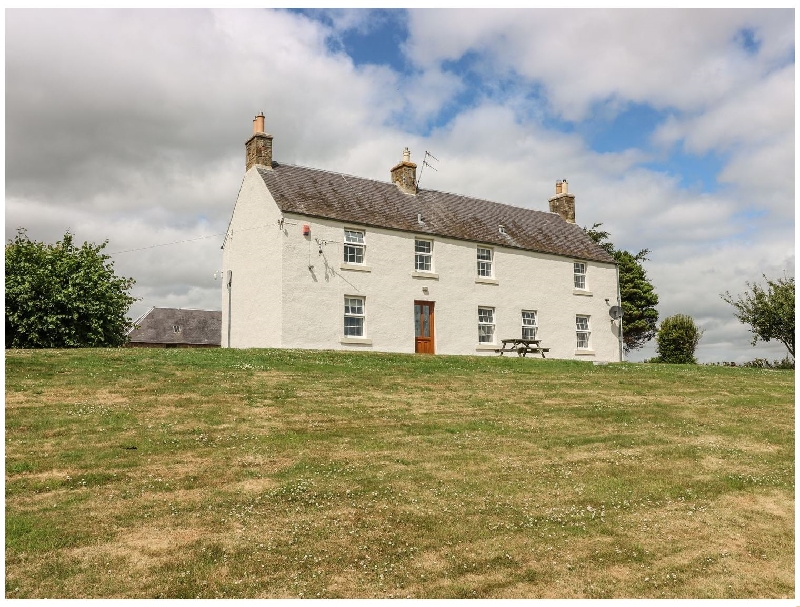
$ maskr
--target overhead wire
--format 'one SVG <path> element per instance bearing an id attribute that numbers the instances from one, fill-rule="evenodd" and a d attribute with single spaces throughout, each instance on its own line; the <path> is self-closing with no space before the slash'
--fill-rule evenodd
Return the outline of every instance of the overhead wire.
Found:
<path id="1" fill-rule="evenodd" d="M 218 233 L 214 234 L 171 242 L 157 244 L 109 253 L 106 255 L 114 255 L 145 250 L 160 247 L 192 242 L 215 237 L 223 236 L 227 233 Z M 272 224 L 267 224 L 258 226 L 236 230 L 236 232 L 241 232 L 268 227 Z"/>

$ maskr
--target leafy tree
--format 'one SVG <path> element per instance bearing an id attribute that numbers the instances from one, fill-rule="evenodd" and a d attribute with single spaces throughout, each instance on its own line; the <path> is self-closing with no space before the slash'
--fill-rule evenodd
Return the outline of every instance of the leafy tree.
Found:
<path id="1" fill-rule="evenodd" d="M 697 362 L 694 356 L 695 350 L 704 331 L 698 327 L 691 316 L 678 314 L 667 318 L 661 323 L 656 336 L 657 345 L 656 350 L 658 355 L 657 362 L 680 364 L 693 364 Z"/>
<path id="2" fill-rule="evenodd" d="M 609 233 L 599 229 L 602 223 L 596 223 L 590 228 L 583 228 L 590 238 L 613 257 L 618 264 L 621 302 L 623 313 L 623 345 L 626 353 L 639 349 L 656 335 L 658 313 L 655 307 L 659 301 L 652 284 L 648 279 L 642 263 L 647 260 L 649 249 L 643 249 L 634 255 L 627 251 L 615 249 L 609 238 Z"/>
<path id="3" fill-rule="evenodd" d="M 746 283 L 749 290 L 735 300 L 728 291 L 720 296 L 737 310 L 734 314 L 739 321 L 750 326 L 750 330 L 753 334 L 752 344 L 754 347 L 759 339 L 766 342 L 774 339 L 784 344 L 793 358 L 795 357 L 795 277 L 772 280 L 763 275 L 767 285 L 767 290 L 757 284 Z"/>
<path id="4" fill-rule="evenodd" d="M 124 315 L 135 298 L 128 294 L 135 280 L 116 276 L 108 256 L 101 253 L 108 241 L 98 245 L 85 242 L 78 248 L 73 242 L 73 236 L 68 230 L 62 240 L 53 245 L 30 240 L 25 229 L 18 229 L 16 237 L 5 246 L 5 348 L 86 347 L 117 346 L 124 344 L 131 320 Z"/>

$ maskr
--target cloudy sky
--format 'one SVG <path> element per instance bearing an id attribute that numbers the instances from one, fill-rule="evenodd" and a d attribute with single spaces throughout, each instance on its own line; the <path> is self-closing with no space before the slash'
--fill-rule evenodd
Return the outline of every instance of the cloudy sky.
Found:
<path id="1" fill-rule="evenodd" d="M 34 239 L 56 242 L 68 228 L 82 241 L 107 241 L 118 274 L 136 278 L 134 318 L 153 306 L 221 308 L 221 283 L 213 278 L 221 263 L 221 243 L 244 172 L 244 143 L 252 131 L 252 116 L 264 110 L 267 130 L 274 135 L 274 160 L 385 180 L 406 145 L 420 164 L 426 150 L 440 160 L 423 171 L 421 186 L 545 210 L 557 179 L 567 178 L 576 197 L 576 221 L 584 227 L 601 222 L 619 249 L 652 251 L 645 266 L 659 296 L 661 319 L 678 312 L 692 315 L 705 332 L 697 353 L 701 362 L 783 357 L 786 348 L 772 343 L 751 348 L 748 329 L 736 321 L 719 293 L 744 291 L 745 282 L 794 274 L 794 83 L 794 10 L 419 10 L 404 11 L 6 10 L 6 18 L 6 240 L 23 226 Z M 637 361 L 654 354 L 653 344 L 629 358 Z"/>

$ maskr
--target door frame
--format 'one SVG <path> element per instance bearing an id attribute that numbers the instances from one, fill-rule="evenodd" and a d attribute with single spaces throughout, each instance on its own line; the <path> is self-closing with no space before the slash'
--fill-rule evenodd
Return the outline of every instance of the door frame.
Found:
<path id="1" fill-rule="evenodd" d="M 429 300 L 414 300 L 413 306 L 427 304 L 430 310 L 429 317 L 430 338 L 431 350 L 430 354 L 435 354 L 436 350 L 435 345 L 435 306 L 436 302 Z M 417 338 L 415 330 L 414 345 L 415 354 L 417 352 Z M 416 316 L 414 319 L 414 325 L 416 328 Z"/>

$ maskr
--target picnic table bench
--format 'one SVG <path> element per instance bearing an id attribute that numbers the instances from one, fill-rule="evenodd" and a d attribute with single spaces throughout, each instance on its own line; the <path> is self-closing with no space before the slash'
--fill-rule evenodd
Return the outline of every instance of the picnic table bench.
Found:
<path id="1" fill-rule="evenodd" d="M 501 356 L 507 352 L 516 352 L 518 356 L 524 357 L 529 353 L 540 353 L 543 359 L 545 356 L 545 352 L 549 352 L 549 348 L 543 348 L 540 344 L 540 340 L 530 339 L 515 338 L 511 339 L 501 339 L 502 347 L 495 350 Z"/>

